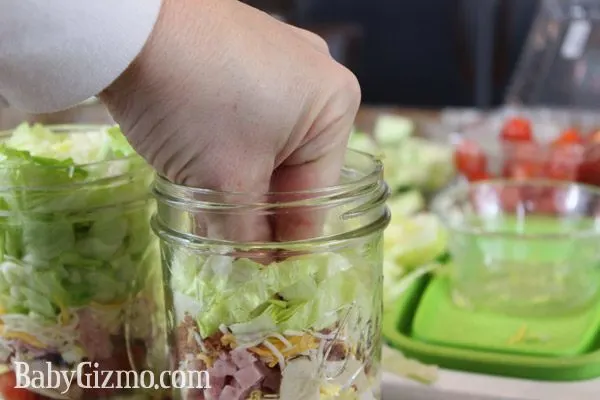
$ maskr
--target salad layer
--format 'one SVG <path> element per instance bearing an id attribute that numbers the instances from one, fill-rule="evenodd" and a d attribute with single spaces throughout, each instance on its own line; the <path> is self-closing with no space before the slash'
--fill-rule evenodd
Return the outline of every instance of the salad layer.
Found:
<path id="1" fill-rule="evenodd" d="M 312 254 L 291 258 L 265 266 L 249 259 L 218 255 L 204 255 L 163 243 L 163 258 L 167 259 L 175 325 L 173 335 L 177 366 L 181 371 L 209 371 L 211 389 L 183 391 L 182 398 L 195 400 L 282 399 L 288 400 L 337 399 L 379 399 L 379 378 L 381 298 L 381 235 L 376 235 L 363 245 L 352 244 L 355 248 L 332 253 Z"/>
<path id="2" fill-rule="evenodd" d="M 73 384 L 67 394 L 59 394 L 64 388 L 38 390 L 34 393 L 14 388 L 14 362 L 27 362 L 31 371 L 46 370 L 48 361 L 57 369 L 75 370 L 81 361 L 99 362 L 99 370 L 148 369 L 153 346 L 160 348 L 159 320 L 161 301 L 155 298 L 161 281 L 157 259 L 157 244 L 148 223 L 154 208 L 148 192 L 153 173 L 133 151 L 118 128 L 91 128 L 87 131 L 68 129 L 57 132 L 40 125 L 21 124 L 0 144 L 0 361 L 4 374 L 0 378 L 0 393 L 5 400 L 62 398 L 68 399 L 112 398 L 118 394 L 108 390 L 80 388 Z"/>

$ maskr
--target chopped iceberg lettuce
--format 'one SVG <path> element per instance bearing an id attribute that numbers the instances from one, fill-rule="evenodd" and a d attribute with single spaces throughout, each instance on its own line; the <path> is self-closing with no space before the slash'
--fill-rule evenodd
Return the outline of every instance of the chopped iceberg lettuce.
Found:
<path id="1" fill-rule="evenodd" d="M 334 312 L 345 305 L 355 303 L 368 316 L 372 303 L 370 290 L 373 286 L 369 264 L 365 261 L 354 263 L 340 254 L 330 253 L 291 258 L 265 267 L 246 258 L 237 259 L 221 256 L 203 257 L 178 249 L 171 262 L 171 286 L 173 290 L 196 300 L 200 306 L 197 321 L 203 338 L 215 332 L 221 324 L 226 326 L 261 321 L 271 321 L 278 327 L 277 331 L 292 330 L 302 330 L 307 328 L 324 329 L 336 321 L 338 317 Z"/>
<path id="2" fill-rule="evenodd" d="M 89 131 L 76 132 L 67 130 L 57 133 L 45 126 L 24 124 L 18 126 L 0 145 L 0 301 L 6 313 L 14 313 L 46 318 L 56 323 L 57 315 L 69 308 L 84 306 L 90 303 L 123 303 L 144 286 L 145 269 L 155 241 L 148 222 L 153 208 L 148 192 L 148 186 L 152 179 L 152 171 L 129 147 L 127 141 L 118 128 L 90 127 Z"/>
<path id="3" fill-rule="evenodd" d="M 446 252 L 447 246 L 447 233 L 441 223 L 435 215 L 428 213 L 423 213 L 412 217 L 406 218 L 401 221 L 396 220 L 390 224 L 388 228 L 385 232 L 384 246 L 386 258 L 395 262 L 408 268 L 413 268 L 430 262 L 436 259 Z"/>
<path id="4" fill-rule="evenodd" d="M 373 133 L 375 138 L 380 145 L 385 146 L 398 144 L 412 135 L 414 131 L 414 124 L 411 120 L 401 116 L 395 115 L 389 115 L 381 115 L 376 122 Z"/>

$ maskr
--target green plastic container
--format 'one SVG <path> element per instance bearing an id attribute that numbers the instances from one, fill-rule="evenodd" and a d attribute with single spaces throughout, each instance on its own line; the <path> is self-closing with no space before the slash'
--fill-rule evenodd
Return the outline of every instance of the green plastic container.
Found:
<path id="1" fill-rule="evenodd" d="M 569 315 L 546 317 L 521 317 L 467 310 L 456 306 L 448 292 L 448 281 L 442 277 L 425 277 L 412 285 L 397 302 L 394 308 L 385 312 L 383 326 L 383 335 L 389 345 L 422 362 L 435 364 L 445 368 L 500 376 L 549 381 L 577 381 L 600 377 L 600 345 L 597 334 L 600 323 L 600 302 L 589 308 Z"/>

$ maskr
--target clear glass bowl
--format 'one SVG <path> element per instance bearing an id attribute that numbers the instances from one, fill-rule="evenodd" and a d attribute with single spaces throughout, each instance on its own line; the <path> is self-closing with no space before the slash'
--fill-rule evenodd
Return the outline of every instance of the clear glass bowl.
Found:
<path id="1" fill-rule="evenodd" d="M 594 187 L 564 182 L 533 181 L 488 181 L 470 184 L 461 183 L 440 194 L 434 202 L 433 208 L 449 230 L 449 248 L 453 261 L 451 280 L 452 294 L 456 303 L 462 306 L 495 311 L 509 314 L 546 315 L 569 311 L 585 306 L 597 296 L 600 280 L 600 250 L 598 244 L 600 240 L 600 191 Z"/>
<path id="2" fill-rule="evenodd" d="M 452 130 L 446 139 L 454 148 L 454 157 L 455 165 L 461 176 L 471 181 L 490 179 L 546 179 L 568 181 L 600 186 L 600 116 L 595 112 L 580 111 L 564 109 L 505 107 L 482 115 L 477 119 Z M 504 132 L 515 131 L 515 122 L 518 130 L 520 125 L 526 125 L 532 137 L 529 141 L 509 141 L 502 138 Z"/>

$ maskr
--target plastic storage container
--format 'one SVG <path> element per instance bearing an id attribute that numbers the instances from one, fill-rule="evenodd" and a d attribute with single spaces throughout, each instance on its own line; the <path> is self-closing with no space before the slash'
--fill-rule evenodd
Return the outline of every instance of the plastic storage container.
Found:
<path id="1" fill-rule="evenodd" d="M 163 264 L 166 282 L 173 369 L 179 371 L 174 398 L 197 399 L 208 392 L 211 398 L 308 400 L 315 399 L 380 399 L 380 371 L 382 294 L 382 234 L 390 219 L 385 203 L 389 191 L 382 179 L 382 164 L 366 154 L 350 151 L 347 156 L 341 184 L 312 192 L 258 194 L 244 193 L 224 193 L 175 185 L 162 178 L 157 179 L 154 190 L 159 206 L 153 226 L 161 239 Z M 270 226 L 286 227 L 285 220 L 294 240 L 279 242 L 271 240 Z M 324 229 L 313 229 L 319 221 L 325 221 Z M 211 389 L 206 388 L 209 377 Z"/>
<path id="2" fill-rule="evenodd" d="M 452 291 L 455 302 L 468 308 L 485 309 L 511 315 L 555 315 L 583 308 L 596 298 L 600 284 L 600 250 L 597 245 L 600 240 L 600 190 L 593 187 L 553 181 L 487 181 L 473 184 L 458 185 L 439 195 L 433 206 L 436 212 L 449 231 L 449 248 L 452 259 Z"/>
<path id="3" fill-rule="evenodd" d="M 3 370 L 0 376 L 0 396 L 7 400 L 22 398 L 42 400 L 59 398 L 80 399 L 165 398 L 163 393 L 153 387 L 147 392 L 131 375 L 118 376 L 118 371 L 163 371 L 166 366 L 166 339 L 164 335 L 164 301 L 160 295 L 162 283 L 158 242 L 150 227 L 150 217 L 156 207 L 149 190 L 154 173 L 138 155 L 119 156 L 119 151 L 104 149 L 114 155 L 104 160 L 83 165 L 69 160 L 59 161 L 6 146 L 20 144 L 10 131 L 2 135 L 0 170 L 0 353 Z M 82 153 L 102 150 L 92 145 L 106 127 L 71 125 L 51 127 L 51 131 L 32 128 L 34 138 L 43 149 L 59 146 L 68 147 L 73 141 L 54 142 L 55 135 L 78 137 Z M 80 378 L 74 378 L 67 393 L 66 382 L 56 379 L 50 383 L 51 375 L 63 370 L 78 372 Z M 18 376 L 22 385 L 45 385 L 46 389 L 13 389 Z M 108 370 L 117 371 L 105 382 Z"/>

